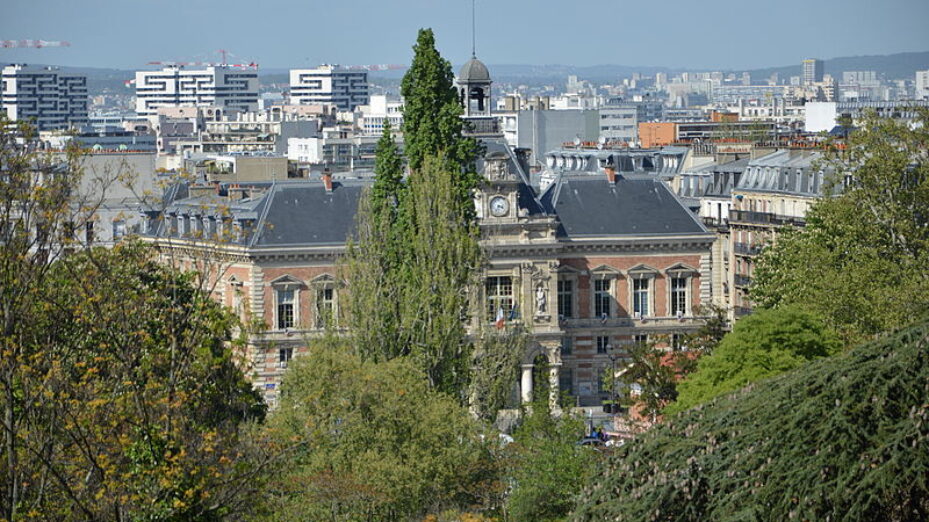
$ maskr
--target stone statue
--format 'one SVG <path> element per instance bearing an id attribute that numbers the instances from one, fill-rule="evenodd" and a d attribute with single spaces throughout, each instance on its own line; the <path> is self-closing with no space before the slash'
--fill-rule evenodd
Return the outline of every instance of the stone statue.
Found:
<path id="1" fill-rule="evenodd" d="M 541 315 L 547 312 L 547 299 L 545 291 L 544 285 L 540 283 L 537 287 L 536 295 L 537 313 Z"/>

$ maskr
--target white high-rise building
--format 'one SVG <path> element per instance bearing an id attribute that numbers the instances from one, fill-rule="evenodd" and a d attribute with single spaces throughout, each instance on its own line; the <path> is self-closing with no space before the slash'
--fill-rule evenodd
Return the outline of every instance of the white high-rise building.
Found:
<path id="1" fill-rule="evenodd" d="M 323 65 L 315 69 L 290 69 L 290 91 L 291 103 L 300 105 L 328 103 L 333 104 L 341 111 L 354 111 L 359 105 L 365 105 L 369 103 L 369 92 L 366 71 L 351 69 L 334 65 Z"/>
<path id="2" fill-rule="evenodd" d="M 822 82 L 824 77 L 824 62 L 819 59 L 805 59 L 802 63 L 802 77 L 804 85 L 810 85 L 814 83 Z"/>
<path id="3" fill-rule="evenodd" d="M 25 65 L 10 65 L 3 68 L 0 107 L 6 111 L 8 117 L 13 120 L 31 121 L 40 130 L 64 129 L 86 125 L 88 121 L 88 97 L 86 76 L 77 74 L 63 73 L 56 68 Z"/>
<path id="4" fill-rule="evenodd" d="M 201 70 L 187 70 L 180 66 L 171 66 L 159 71 L 136 71 L 136 113 L 141 116 L 155 116 L 159 107 L 215 107 L 243 111 L 256 111 L 258 107 L 259 80 L 257 71 L 224 66 L 211 66 Z"/>
<path id="5" fill-rule="evenodd" d="M 923 71 L 916 71 L 915 76 L 915 95 L 917 99 L 929 99 L 929 70 L 925 70 Z"/>

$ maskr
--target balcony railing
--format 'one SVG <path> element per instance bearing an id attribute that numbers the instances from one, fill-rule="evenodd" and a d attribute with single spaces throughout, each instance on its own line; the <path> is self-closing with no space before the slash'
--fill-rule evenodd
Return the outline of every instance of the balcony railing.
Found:
<path id="1" fill-rule="evenodd" d="M 734 275 L 734 282 L 735 286 L 740 287 L 746 287 L 751 285 L 752 280 L 750 277 L 742 275 Z"/>
<path id="2" fill-rule="evenodd" d="M 710 217 L 703 217 L 702 220 L 705 225 L 711 227 L 728 227 L 728 219 L 724 218 Z"/>
<path id="3" fill-rule="evenodd" d="M 752 312 L 752 308 L 748 307 L 741 306 L 738 306 L 734 307 L 734 313 L 736 317 L 739 317 L 751 314 Z"/>
<path id="4" fill-rule="evenodd" d="M 736 254 L 747 255 L 753 256 L 760 254 L 764 247 L 763 245 L 754 245 L 747 243 L 735 242 L 733 247 Z"/>
<path id="5" fill-rule="evenodd" d="M 784 225 L 805 226 L 805 220 L 799 217 L 782 215 L 764 212 L 759 212 L 740 210 L 730 210 L 729 215 L 729 221 L 734 223 L 738 222 L 745 223 L 784 226 Z"/>

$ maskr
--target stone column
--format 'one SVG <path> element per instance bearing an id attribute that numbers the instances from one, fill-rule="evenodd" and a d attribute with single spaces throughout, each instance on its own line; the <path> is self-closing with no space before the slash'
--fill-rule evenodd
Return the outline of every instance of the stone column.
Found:
<path id="1" fill-rule="evenodd" d="M 524 404 L 532 402 L 533 390 L 533 378 L 534 364 L 522 364 L 521 387 L 521 399 Z"/>
<path id="2" fill-rule="evenodd" d="M 559 398 L 560 400 L 560 384 L 559 377 L 562 364 L 561 355 L 561 344 L 559 340 L 554 342 L 544 342 L 543 345 L 545 349 L 549 366 L 549 402 L 552 413 L 560 413 Z"/>
<path id="3" fill-rule="evenodd" d="M 549 385 L 550 389 L 549 398 L 551 411 L 554 413 L 560 413 L 560 407 L 559 403 L 560 395 L 560 386 L 559 377 L 561 362 L 556 363 L 550 363 L 549 374 Z"/>

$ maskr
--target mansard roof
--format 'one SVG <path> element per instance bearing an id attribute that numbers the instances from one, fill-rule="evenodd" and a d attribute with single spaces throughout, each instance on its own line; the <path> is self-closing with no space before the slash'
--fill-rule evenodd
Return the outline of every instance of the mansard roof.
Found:
<path id="1" fill-rule="evenodd" d="M 569 239 L 581 239 L 611 236 L 670 235 L 707 234 L 706 230 L 696 218 L 662 182 L 650 177 L 619 177 L 615 183 L 610 183 L 605 176 L 575 175 L 561 174 L 541 196 L 541 202 L 548 212 L 557 215 L 560 222 L 559 237 Z"/>

